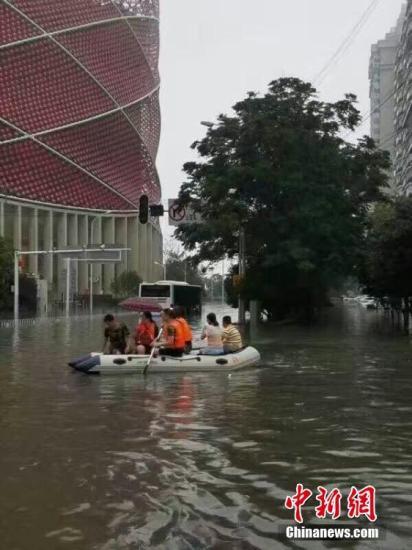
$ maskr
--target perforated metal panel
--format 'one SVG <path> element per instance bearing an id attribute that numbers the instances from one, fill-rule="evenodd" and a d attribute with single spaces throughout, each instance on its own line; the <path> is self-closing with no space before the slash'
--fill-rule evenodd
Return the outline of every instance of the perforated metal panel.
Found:
<path id="1" fill-rule="evenodd" d="M 13 4 L 34 22 L 49 32 L 63 29 L 71 27 L 76 27 L 120 16 L 119 12 L 111 2 L 101 2 L 94 0 L 13 0 Z"/>
<path id="2" fill-rule="evenodd" d="M 153 0 L 136 1 L 129 7 L 124 3 L 95 0 L 16 0 L 5 0 L 0 7 L 0 192 L 14 196 L 67 206 L 117 210 L 136 209 L 141 194 L 148 194 L 152 202 L 160 200 L 160 189 L 155 162 L 159 142 L 160 116 L 158 89 L 158 47 L 159 41 L 158 2 Z"/>
<path id="3" fill-rule="evenodd" d="M 155 86 L 154 78 L 143 51 L 136 42 L 136 38 L 128 25 L 123 21 L 119 21 L 84 30 L 73 32 L 59 36 L 58 40 L 91 72 L 104 87 L 122 106 L 135 101 L 147 95 Z"/>
<path id="4" fill-rule="evenodd" d="M 18 14 L 5 4 L 0 3 L 0 45 L 2 45 L 10 43 L 40 34 L 39 30 L 25 20 Z"/>
<path id="5" fill-rule="evenodd" d="M 27 140 L 9 144 L 1 145 L 0 179 L 2 192 L 15 196 L 51 203 L 93 208 L 100 209 L 129 209 L 128 203 L 105 186 L 98 183 L 86 174 L 52 154 L 31 140 Z"/>
<path id="6" fill-rule="evenodd" d="M 137 130 L 138 130 L 153 159 L 155 159 L 157 154 L 160 137 L 160 115 L 159 94 L 156 92 L 146 99 L 124 110 L 125 111 L 129 119 Z"/>

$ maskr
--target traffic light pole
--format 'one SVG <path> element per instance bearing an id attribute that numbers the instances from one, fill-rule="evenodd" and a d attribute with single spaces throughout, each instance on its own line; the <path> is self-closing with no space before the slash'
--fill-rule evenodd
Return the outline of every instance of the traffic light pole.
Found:
<path id="1" fill-rule="evenodd" d="M 241 284 L 246 272 L 246 266 L 245 264 L 246 260 L 245 237 L 245 230 L 243 226 L 241 226 L 239 232 L 239 274 Z M 245 315 L 245 300 L 239 295 L 238 306 L 238 323 L 244 325 L 246 320 Z"/>

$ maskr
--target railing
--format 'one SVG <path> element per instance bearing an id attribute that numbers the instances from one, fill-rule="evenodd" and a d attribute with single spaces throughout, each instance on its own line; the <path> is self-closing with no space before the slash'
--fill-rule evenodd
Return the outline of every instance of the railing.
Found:
<path id="1" fill-rule="evenodd" d="M 8 319 L 0 319 L 0 328 L 9 328 L 33 326 L 44 323 L 51 323 L 49 324 L 57 323 L 70 322 L 73 320 L 77 321 L 94 319 L 102 319 L 102 312 L 97 312 L 90 315 L 87 310 L 82 313 L 73 314 L 68 317 L 62 314 L 34 317 L 30 318 Z M 116 308 L 112 308 L 111 311 L 118 315 L 127 316 L 136 316 L 138 313 L 121 310 L 116 310 Z"/>

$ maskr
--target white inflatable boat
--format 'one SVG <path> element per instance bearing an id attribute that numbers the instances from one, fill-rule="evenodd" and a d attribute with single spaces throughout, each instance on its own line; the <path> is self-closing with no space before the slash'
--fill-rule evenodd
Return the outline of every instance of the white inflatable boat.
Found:
<path id="1" fill-rule="evenodd" d="M 247 347 L 238 352 L 222 355 L 200 355 L 195 352 L 178 358 L 166 356 L 152 357 L 147 373 L 163 373 L 180 372 L 184 373 L 221 372 L 229 372 L 256 365 L 260 360 L 260 353 L 254 347 Z M 87 356 L 71 361 L 68 365 L 76 370 L 88 374 L 143 374 L 144 370 L 149 358 L 147 355 L 105 355 L 101 353 L 92 353 Z"/>

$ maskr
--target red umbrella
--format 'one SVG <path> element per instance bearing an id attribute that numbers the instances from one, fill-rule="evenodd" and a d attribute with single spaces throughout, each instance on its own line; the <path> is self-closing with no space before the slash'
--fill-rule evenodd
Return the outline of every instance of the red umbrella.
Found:
<path id="1" fill-rule="evenodd" d="M 142 312 L 146 311 L 155 312 L 161 312 L 163 308 L 157 303 L 153 301 L 147 299 L 136 297 L 138 298 L 129 298 L 121 302 L 119 306 L 127 310 L 137 312 Z"/>

